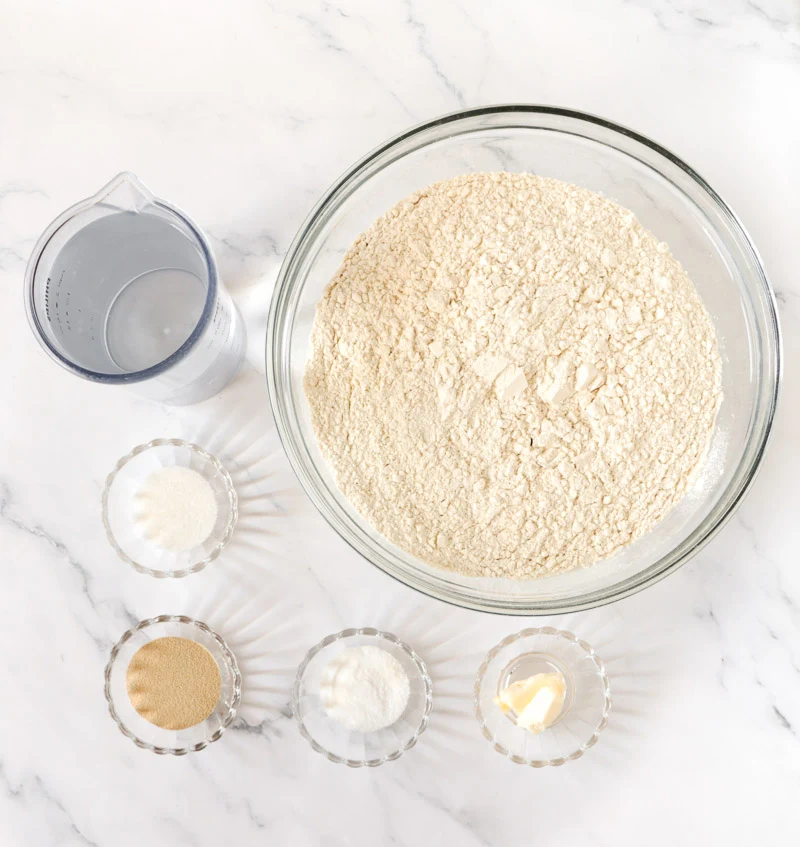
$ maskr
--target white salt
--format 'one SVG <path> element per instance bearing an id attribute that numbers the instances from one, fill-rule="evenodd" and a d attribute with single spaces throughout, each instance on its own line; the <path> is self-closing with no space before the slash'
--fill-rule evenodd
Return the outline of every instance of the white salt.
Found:
<path id="1" fill-rule="evenodd" d="M 409 700 L 410 686 L 408 677 L 400 662 L 388 652 L 375 646 L 365 646 L 345 649 L 327 664 L 322 674 L 320 688 L 321 700 L 329 716 L 347 728 L 358 732 L 370 732 L 380 730 L 393 724 L 401 717 Z"/>
<path id="2" fill-rule="evenodd" d="M 136 520 L 146 538 L 166 550 L 173 552 L 187 551 L 202 545 L 212 533 L 217 517 L 217 506 L 213 490 L 209 482 L 198 472 L 187 467 L 170 466 L 159 469 L 150 474 L 135 498 Z"/>

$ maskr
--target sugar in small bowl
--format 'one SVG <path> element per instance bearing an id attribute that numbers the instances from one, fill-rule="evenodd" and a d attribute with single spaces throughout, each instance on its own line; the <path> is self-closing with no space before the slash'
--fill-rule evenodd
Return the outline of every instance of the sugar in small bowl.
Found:
<path id="1" fill-rule="evenodd" d="M 157 577 L 181 577 L 199 571 L 219 556 L 232 536 L 238 516 L 238 499 L 231 477 L 219 460 L 197 445 L 177 439 L 158 439 L 136 447 L 119 461 L 107 479 L 102 499 L 104 524 L 109 541 L 120 557 L 139 571 Z"/>

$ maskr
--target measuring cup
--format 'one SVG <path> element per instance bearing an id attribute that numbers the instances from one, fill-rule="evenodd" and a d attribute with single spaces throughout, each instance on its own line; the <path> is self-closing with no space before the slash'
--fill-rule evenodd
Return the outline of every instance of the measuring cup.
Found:
<path id="1" fill-rule="evenodd" d="M 50 224 L 34 248 L 25 273 L 26 308 L 33 331 L 43 348 L 65 368 L 83 378 L 107 384 L 125 384 L 151 399 L 174 405 L 192 404 L 216 394 L 234 377 L 244 355 L 245 325 L 234 303 L 220 281 L 209 243 L 196 225 L 173 205 L 155 197 L 132 173 L 121 173 L 93 197 L 71 207 Z"/>

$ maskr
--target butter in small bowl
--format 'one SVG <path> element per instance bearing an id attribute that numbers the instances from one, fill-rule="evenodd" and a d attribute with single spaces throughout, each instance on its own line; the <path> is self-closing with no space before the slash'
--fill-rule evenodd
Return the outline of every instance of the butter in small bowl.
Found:
<path id="1" fill-rule="evenodd" d="M 566 682 L 563 675 L 557 671 L 549 673 L 540 673 L 512 683 L 500 691 L 494 701 L 504 713 L 516 716 L 516 725 L 535 734 L 541 733 L 557 720 L 563 710 L 566 694 Z"/>

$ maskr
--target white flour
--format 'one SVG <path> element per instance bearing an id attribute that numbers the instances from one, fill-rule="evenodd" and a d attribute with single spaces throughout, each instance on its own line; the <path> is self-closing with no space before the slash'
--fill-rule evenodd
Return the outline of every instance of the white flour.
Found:
<path id="1" fill-rule="evenodd" d="M 704 459 L 721 399 L 721 366 L 712 322 L 686 273 L 668 250 L 625 209 L 599 195 L 571 184 L 524 174 L 470 174 L 433 185 L 398 204 L 355 241 L 318 307 L 304 384 L 317 439 L 344 495 L 386 538 L 428 562 L 469 575 L 530 578 L 590 564 L 610 555 L 653 527 L 683 498 Z"/>

